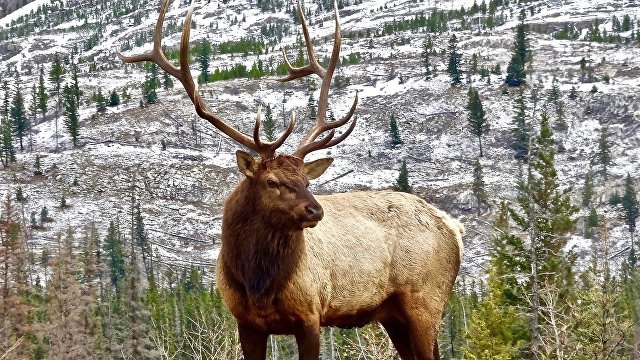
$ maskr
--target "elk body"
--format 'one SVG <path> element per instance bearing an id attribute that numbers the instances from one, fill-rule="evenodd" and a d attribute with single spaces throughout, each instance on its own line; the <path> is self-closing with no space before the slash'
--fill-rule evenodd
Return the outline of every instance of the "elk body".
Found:
<path id="1" fill-rule="evenodd" d="M 244 151 L 237 151 L 237 166 L 245 176 L 224 204 L 221 248 L 217 266 L 217 283 L 224 300 L 237 321 L 241 345 L 245 360 L 262 360 L 266 358 L 267 339 L 270 334 L 294 334 L 301 360 L 315 360 L 319 358 L 321 326 L 355 327 L 376 321 L 383 325 L 403 360 L 439 359 L 436 339 L 441 318 L 460 266 L 463 228 L 458 222 L 414 195 L 384 191 L 358 192 L 314 197 L 308 188 L 310 181 L 323 174 L 333 161 L 330 157 L 304 163 L 304 157 L 313 151 L 336 145 L 347 137 L 355 127 L 356 120 L 339 136 L 335 138 L 335 130 L 351 120 L 358 101 L 357 95 L 348 115 L 332 123 L 326 120 L 330 82 L 338 61 L 341 43 L 337 11 L 334 46 L 328 66 L 324 68 L 317 62 L 302 10 L 298 6 L 310 64 L 302 68 L 293 68 L 284 56 L 290 75 L 280 81 L 288 81 L 314 74 L 322 78 L 316 122 L 292 155 L 277 155 L 276 151 L 293 131 L 295 120 L 293 115 L 285 133 L 275 142 L 262 142 L 259 136 L 260 116 L 259 111 L 252 137 L 237 131 L 210 110 L 201 98 L 189 70 L 188 47 L 193 7 L 189 10 L 185 21 L 180 49 L 180 69 L 171 64 L 161 50 L 162 25 L 170 0 L 164 0 L 155 30 L 153 50 L 149 53 L 130 57 L 117 53 L 124 62 L 153 61 L 183 84 L 199 115 L 231 138 L 260 155 L 257 160 Z"/>

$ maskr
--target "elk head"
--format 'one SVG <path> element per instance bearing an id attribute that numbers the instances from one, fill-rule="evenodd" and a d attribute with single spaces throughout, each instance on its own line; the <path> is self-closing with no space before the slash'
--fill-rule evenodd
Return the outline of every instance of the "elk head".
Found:
<path id="1" fill-rule="evenodd" d="M 343 118 L 332 122 L 327 121 L 328 98 L 331 81 L 340 57 L 341 40 L 337 9 L 335 5 L 335 37 L 330 60 L 326 68 L 319 64 L 314 51 L 302 7 L 298 2 L 298 11 L 301 21 L 309 63 L 305 67 L 296 68 L 291 65 L 284 50 L 283 55 L 289 74 L 277 81 L 285 82 L 315 74 L 322 79 L 315 124 L 305 136 L 292 155 L 276 155 L 276 151 L 293 131 L 295 124 L 295 114 L 292 113 L 287 129 L 275 142 L 263 142 L 260 138 L 260 108 L 257 116 L 252 136 L 247 135 L 233 128 L 211 110 L 201 97 L 189 69 L 189 40 L 193 10 L 193 4 L 189 9 L 184 23 L 180 47 L 180 68 L 176 67 L 168 61 L 163 52 L 161 42 L 164 17 L 169 5 L 169 0 L 163 0 L 154 34 L 154 47 L 149 53 L 133 56 L 126 56 L 116 52 L 121 60 L 128 63 L 152 61 L 181 82 L 193 104 L 198 115 L 209 122 L 220 131 L 242 145 L 258 154 L 260 158 L 254 159 L 249 153 L 239 150 L 236 155 L 238 168 L 246 177 L 245 182 L 255 205 L 270 214 L 270 220 L 282 226 L 301 228 L 314 226 L 323 218 L 323 210 L 308 188 L 309 181 L 321 175 L 334 160 L 329 157 L 305 163 L 303 158 L 311 152 L 333 146 L 344 140 L 353 130 L 356 124 L 356 118 L 340 136 L 335 137 L 335 130 L 350 121 L 355 111 L 358 101 L 357 94 L 349 111 Z"/>

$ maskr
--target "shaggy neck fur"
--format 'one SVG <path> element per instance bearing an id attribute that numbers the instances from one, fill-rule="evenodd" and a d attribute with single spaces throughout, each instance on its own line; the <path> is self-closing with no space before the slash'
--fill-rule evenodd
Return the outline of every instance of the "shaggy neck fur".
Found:
<path id="1" fill-rule="evenodd" d="M 251 188 L 250 180 L 244 179 L 225 202 L 222 232 L 223 261 L 226 273 L 232 274 L 235 281 L 244 288 L 251 302 L 260 307 L 268 306 L 274 300 L 275 296 L 289 281 L 298 265 L 304 244 L 303 230 L 295 229 L 260 209 L 260 200 L 251 195 L 257 192 Z"/>

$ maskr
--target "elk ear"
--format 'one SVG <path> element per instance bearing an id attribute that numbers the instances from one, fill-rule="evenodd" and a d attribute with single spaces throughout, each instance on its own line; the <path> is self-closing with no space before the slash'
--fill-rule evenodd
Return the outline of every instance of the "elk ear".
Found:
<path id="1" fill-rule="evenodd" d="M 326 170 L 333 162 L 333 158 L 323 158 L 304 164 L 304 169 L 305 173 L 309 180 L 315 179 L 322 175 Z"/>
<path id="2" fill-rule="evenodd" d="M 248 153 L 241 150 L 236 150 L 236 157 L 237 165 L 240 171 L 246 176 L 253 179 L 255 168 L 256 162 L 254 158 Z"/>

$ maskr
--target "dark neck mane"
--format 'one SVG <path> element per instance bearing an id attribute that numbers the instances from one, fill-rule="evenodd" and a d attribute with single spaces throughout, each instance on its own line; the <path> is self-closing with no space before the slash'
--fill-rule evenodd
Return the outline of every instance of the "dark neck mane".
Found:
<path id="1" fill-rule="evenodd" d="M 232 281 L 243 287 L 252 302 L 259 306 L 265 306 L 272 302 L 275 296 L 289 281 L 295 271 L 300 259 L 304 244 L 303 230 L 287 229 L 283 225 L 274 224 L 269 215 L 260 211 L 257 200 L 251 197 L 248 180 L 243 180 L 225 202 L 222 231 L 222 241 L 223 253 L 221 253 L 226 275 L 233 277 Z"/>

